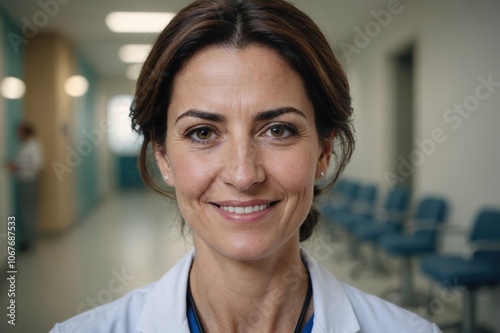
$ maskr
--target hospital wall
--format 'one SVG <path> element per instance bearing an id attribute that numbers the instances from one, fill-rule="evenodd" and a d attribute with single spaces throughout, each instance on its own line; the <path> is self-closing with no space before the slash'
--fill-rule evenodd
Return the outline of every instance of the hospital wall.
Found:
<path id="1" fill-rule="evenodd" d="M 8 172 L 3 166 L 5 162 L 11 159 L 15 154 L 19 146 L 18 140 L 11 140 L 17 137 L 17 132 L 16 127 L 22 117 L 23 104 L 23 100 L 11 100 L 3 98 L 0 93 L 0 161 L 1 165 L 0 170 L 0 211 L 2 218 L 15 215 L 16 211 L 13 198 L 15 194 L 15 190 L 13 181 Z M 24 59 L 24 48 L 22 44 L 19 48 L 13 48 L 9 41 L 7 32 L 11 32 L 20 34 L 20 30 L 7 15 L 0 10 L 0 77 L 7 76 L 11 76 L 23 79 L 24 75 L 23 61 Z M 5 245 L 1 247 L 0 254 L 0 262 L 6 262 L 7 254 Z M 5 239 L 1 239 L 2 244 Z"/>
<path id="2" fill-rule="evenodd" d="M 448 222 L 471 228 L 478 210 L 487 206 L 500 207 L 500 130 L 500 43 L 497 38 L 500 31 L 500 2 L 483 1 L 402 1 L 393 13 L 387 8 L 367 14 L 367 21 L 353 26 L 353 33 L 350 39 L 336 45 L 337 53 L 346 67 L 351 85 L 356 120 L 357 144 L 355 155 L 345 175 L 369 182 L 376 182 L 386 189 L 398 183 L 394 178 L 407 176 L 410 169 L 414 178 L 413 199 L 429 194 L 441 195 L 449 201 L 450 207 Z M 402 157 L 411 167 L 395 164 L 394 108 L 394 77 L 393 56 L 411 45 L 414 47 L 414 130 L 416 142 L 411 155 Z M 500 289 L 482 292 L 479 303 L 479 316 L 500 327 L 500 322 L 493 317 L 500 309 Z M 444 251 L 461 253 L 466 237 L 447 236 L 443 244 Z"/>
<path id="3" fill-rule="evenodd" d="M 385 16 L 381 8 L 374 8 L 374 13 L 366 13 L 366 22 L 353 22 L 352 36 L 334 47 L 346 69 L 351 83 L 357 140 L 357 148 L 353 159 L 346 171 L 346 176 L 379 184 L 385 189 L 389 188 L 388 174 L 404 177 L 394 166 L 394 106 L 393 55 L 412 44 L 415 50 L 415 111 L 414 126 L 416 143 L 414 153 L 414 199 L 426 194 L 435 194 L 445 196 L 450 204 L 449 223 L 455 223 L 470 228 L 477 210 L 485 206 L 499 206 L 500 190 L 500 131 L 496 130 L 500 122 L 500 83 L 484 84 L 489 81 L 500 82 L 500 43 L 498 37 L 500 30 L 500 3 L 494 0 L 470 1 L 415 1 L 405 0 L 396 8 L 384 8 L 390 14 Z M 64 162 L 68 154 L 67 146 L 76 151 L 79 145 L 88 140 L 85 134 L 96 130 L 106 136 L 106 127 L 101 126 L 106 117 L 107 102 L 111 96 L 133 93 L 133 82 L 122 79 L 103 79 L 96 76 L 76 49 L 62 41 L 68 66 L 65 74 L 84 74 L 90 82 L 90 90 L 86 96 L 68 100 L 64 111 L 70 133 L 67 139 L 58 136 L 58 156 L 48 159 L 45 174 L 49 177 L 55 177 L 51 162 Z M 97 140 L 89 153 L 74 169 L 62 175 L 73 190 L 55 199 L 54 209 L 74 199 L 74 205 L 57 225 L 46 225 L 46 230 L 64 230 L 70 227 L 114 188 L 115 170 L 115 158 L 109 152 L 105 141 Z M 1 159 L 12 158 L 19 145 L 15 129 L 25 111 L 25 100 L 5 100 L 0 95 L 0 155 Z M 7 75 L 25 78 L 24 62 L 26 45 L 21 44 L 17 53 L 7 38 L 7 32 L 21 33 L 5 14 L 0 13 L 0 76 Z M 500 312 L 500 294 L 499 288 L 479 294 L 479 317 L 495 323 L 494 314 Z M 5 170 L 0 167 L 0 211 L 2 216 L 14 213 L 12 185 Z M 460 252 L 465 239 L 446 241 L 446 251 Z M 40 112 L 42 100 L 38 98 L 30 112 Z M 60 85 L 54 93 L 61 99 L 67 99 Z M 64 134 L 64 126 L 54 128 L 53 136 Z M 457 105 L 463 107 L 461 113 L 455 112 Z M 411 161 L 411 156 L 402 156 L 406 160 Z M 47 107 L 48 112 L 56 112 Z"/>
<path id="4" fill-rule="evenodd" d="M 37 34 L 16 44 L 9 36 L 15 35 L 24 37 L 20 28 L 14 24 L 6 14 L 0 13 L 1 40 L 0 47 L 0 71 L 2 76 L 13 76 L 24 80 L 27 88 L 25 96 L 18 100 L 0 98 L 0 134 L 2 138 L 0 146 L 0 156 L 3 162 L 12 159 L 19 147 L 19 141 L 17 137 L 17 127 L 22 120 L 30 122 L 34 127 L 42 143 L 45 154 L 45 163 L 41 176 L 41 197 L 39 227 L 40 233 L 58 233 L 66 230 L 85 217 L 110 190 L 102 176 L 106 165 L 101 162 L 107 154 L 106 131 L 103 124 L 105 113 L 98 109 L 98 78 L 91 67 L 68 39 L 58 34 Z M 12 215 L 16 213 L 13 179 L 4 168 L 0 168 L 0 210 L 3 216 Z M 66 79 L 73 75 L 82 75 L 89 81 L 89 88 L 86 94 L 80 97 L 69 96 L 64 89 Z"/>

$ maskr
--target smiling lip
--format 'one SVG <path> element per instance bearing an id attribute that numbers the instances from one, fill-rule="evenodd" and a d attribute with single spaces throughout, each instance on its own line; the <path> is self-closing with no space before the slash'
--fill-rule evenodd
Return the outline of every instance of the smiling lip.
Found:
<path id="1" fill-rule="evenodd" d="M 217 211 L 227 219 L 240 223 L 245 222 L 254 222 L 260 219 L 266 215 L 271 207 L 276 203 L 276 201 L 262 200 L 255 200 L 251 201 L 244 202 L 238 201 L 228 201 L 213 203 L 213 205 L 217 207 Z"/>

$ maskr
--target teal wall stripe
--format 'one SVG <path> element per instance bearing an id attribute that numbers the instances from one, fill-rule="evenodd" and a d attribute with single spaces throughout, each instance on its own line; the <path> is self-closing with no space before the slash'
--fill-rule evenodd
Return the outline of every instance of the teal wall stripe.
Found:
<path id="1" fill-rule="evenodd" d="M 2 32 L 1 41 L 3 45 L 3 55 L 4 63 L 0 64 L 2 67 L 4 76 L 11 76 L 19 78 L 24 81 L 24 71 L 25 43 L 18 44 L 14 47 L 9 38 L 14 35 L 22 37 L 21 28 L 13 22 L 9 16 L 0 8 L 0 21 L 2 25 Z M 6 122 L 3 126 L 3 134 L 6 145 L 6 157 L 9 161 L 14 157 L 20 145 L 17 135 L 17 127 L 22 120 L 24 112 L 24 99 L 14 100 L 5 99 Z M 9 214 L 15 214 L 17 210 L 15 202 L 15 192 L 14 179 L 11 177 L 10 191 L 12 200 Z"/>
<path id="2" fill-rule="evenodd" d="M 104 135 L 96 125 L 96 90 L 97 78 L 95 72 L 82 57 L 77 55 L 77 74 L 86 77 L 89 83 L 89 89 L 85 96 L 75 98 L 75 127 L 77 150 L 80 145 L 82 151 L 86 152 L 81 156 L 82 160 L 76 170 L 76 179 L 77 217 L 79 221 L 98 204 L 99 200 L 98 167 L 98 149 L 105 139 Z"/>

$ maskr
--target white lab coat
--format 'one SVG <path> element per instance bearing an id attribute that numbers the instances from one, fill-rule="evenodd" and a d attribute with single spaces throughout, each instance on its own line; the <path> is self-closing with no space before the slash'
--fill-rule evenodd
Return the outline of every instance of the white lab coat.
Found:
<path id="1" fill-rule="evenodd" d="M 154 333 L 164 332 L 181 333 L 190 333 L 186 313 L 186 299 L 188 275 L 194 255 L 194 250 L 178 263 L 158 281 L 142 288 L 133 291 L 118 300 L 83 313 L 55 326 L 50 333 L 127 333 L 131 332 Z M 355 288 L 340 282 L 325 268 L 303 250 L 302 255 L 309 269 L 313 287 L 314 321 L 312 333 L 349 333 L 353 332 L 368 333 L 439 333 L 437 326 L 414 314 L 398 307 L 375 296 L 364 293 Z M 263 315 L 258 312 L 266 309 L 249 309 L 248 322 L 254 316 Z"/>
<path id="2" fill-rule="evenodd" d="M 15 159 L 15 163 L 18 168 L 16 172 L 18 178 L 23 181 L 33 181 L 37 179 L 37 176 L 43 166 L 44 158 L 42 148 L 40 142 L 34 138 L 30 138 L 21 144 L 21 147 Z"/>

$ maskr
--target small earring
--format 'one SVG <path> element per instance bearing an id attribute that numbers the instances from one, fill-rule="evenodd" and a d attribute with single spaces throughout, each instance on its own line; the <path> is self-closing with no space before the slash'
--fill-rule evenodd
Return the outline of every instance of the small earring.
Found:
<path id="1" fill-rule="evenodd" d="M 322 171 L 320 174 L 320 177 L 324 177 L 325 175 L 324 171 L 323 173 Z"/>
<path id="2" fill-rule="evenodd" d="M 167 182 L 169 178 L 168 176 L 164 176 L 165 183 L 166 182 Z"/>

